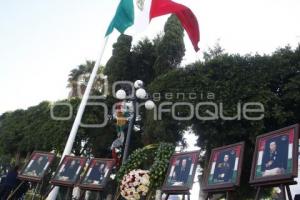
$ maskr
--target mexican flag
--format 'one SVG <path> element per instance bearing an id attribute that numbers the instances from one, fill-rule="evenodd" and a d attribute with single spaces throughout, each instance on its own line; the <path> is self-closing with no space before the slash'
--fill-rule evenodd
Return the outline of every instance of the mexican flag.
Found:
<path id="1" fill-rule="evenodd" d="M 199 50 L 198 44 L 200 39 L 199 27 L 197 19 L 193 12 L 187 7 L 181 4 L 174 2 L 171 0 L 134 0 L 121 0 L 114 17 L 109 26 L 107 30 L 106 35 L 107 36 L 112 33 L 114 29 L 116 29 L 123 34 L 127 28 L 133 25 L 142 26 L 143 28 L 145 23 L 150 24 L 151 19 L 168 14 L 174 14 L 177 16 L 183 27 L 186 31 L 194 47 L 195 51 Z"/>
<path id="2" fill-rule="evenodd" d="M 292 165 L 293 149 L 294 133 L 294 129 L 291 129 L 286 133 L 281 136 L 282 140 L 284 138 L 288 138 L 288 151 L 287 156 L 288 154 L 287 168 L 285 173 L 287 174 L 292 172 Z M 258 157 L 256 167 L 256 171 L 255 175 L 256 177 L 260 177 L 263 175 L 262 172 L 262 168 L 263 156 L 265 148 L 269 148 L 267 147 L 266 146 L 266 139 L 262 139 L 259 143 L 258 152 Z"/>
<path id="3" fill-rule="evenodd" d="M 238 167 L 240 154 L 241 150 L 241 146 L 238 146 L 236 147 L 225 151 L 231 152 L 232 155 L 235 155 L 235 159 L 233 163 L 234 163 L 233 172 L 232 176 L 230 180 L 231 183 L 235 183 L 237 178 Z M 216 173 L 217 161 L 220 155 L 220 152 L 215 152 L 213 156 L 213 160 L 212 165 L 209 176 L 208 180 L 208 184 L 210 185 L 212 184 L 223 183 L 225 183 L 220 181 L 214 180 L 214 174 Z M 218 164 L 220 164 L 219 162 Z"/>

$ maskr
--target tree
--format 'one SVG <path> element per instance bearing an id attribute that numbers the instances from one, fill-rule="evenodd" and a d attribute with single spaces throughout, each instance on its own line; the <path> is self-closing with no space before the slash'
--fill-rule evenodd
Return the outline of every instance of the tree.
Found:
<path id="1" fill-rule="evenodd" d="M 224 55 L 225 51 L 220 45 L 219 40 L 218 40 L 213 48 L 209 48 L 207 52 L 206 50 L 203 54 L 203 57 L 205 61 L 206 62 L 207 62 L 212 59 L 217 57 L 220 56 Z"/>
<path id="2" fill-rule="evenodd" d="M 183 37 L 184 37 L 184 30 L 181 25 L 179 20 L 177 19 L 176 15 L 171 15 L 167 21 L 164 28 L 164 35 L 161 40 L 158 44 L 157 49 L 157 58 L 153 67 L 155 72 L 155 76 L 158 76 L 167 72 L 172 69 L 178 68 L 180 64 L 185 53 L 185 49 Z"/>
<path id="3" fill-rule="evenodd" d="M 0 135 L 1 141 L 1 152 L 4 153 L 9 152 L 11 156 L 15 156 L 16 163 L 18 164 L 23 148 L 18 142 L 24 138 L 23 132 L 26 125 L 26 119 L 25 114 L 26 114 L 24 110 L 17 110 L 13 113 L 4 113 L 1 117 Z"/>
<path id="4" fill-rule="evenodd" d="M 76 68 L 72 69 L 69 75 L 67 88 L 70 88 L 69 98 L 78 97 L 82 97 L 84 93 L 90 77 L 90 75 L 92 71 L 95 64 L 95 61 L 86 61 L 86 63 L 80 65 Z M 102 76 L 104 68 L 105 67 L 101 66 L 98 71 L 98 75 L 95 80 L 93 84 L 92 91 L 92 93 L 98 93 L 96 94 L 102 93 L 105 86 L 105 81 Z"/>
<path id="5" fill-rule="evenodd" d="M 86 61 L 86 63 L 84 64 L 79 65 L 78 68 L 75 68 L 70 72 L 68 80 L 68 84 L 67 87 L 70 88 L 70 92 L 69 97 L 77 97 L 81 96 L 84 92 L 85 88 L 85 84 L 83 83 L 87 82 L 85 80 L 86 77 L 83 75 L 90 74 L 92 70 L 95 63 L 94 61 Z M 79 88 L 79 92 L 78 90 Z"/>
<path id="6" fill-rule="evenodd" d="M 132 49 L 131 63 L 132 69 L 132 76 L 131 80 L 133 81 L 138 80 L 143 80 L 146 86 L 147 85 L 154 80 L 154 73 L 153 66 L 155 61 L 157 57 L 155 50 L 155 44 L 152 42 L 147 38 L 143 40 L 139 41 L 137 45 L 135 45 Z"/>
<path id="7" fill-rule="evenodd" d="M 230 55 L 220 51 L 212 49 L 211 53 L 207 54 L 209 58 L 204 62 L 198 62 L 188 65 L 186 68 L 173 70 L 155 79 L 149 86 L 151 91 L 160 94 L 161 98 L 157 101 L 157 105 L 167 101 L 173 104 L 176 102 L 183 102 L 192 103 L 195 109 L 196 104 L 200 102 L 214 102 L 218 107 L 218 117 L 211 120 L 200 120 L 195 114 L 191 120 L 178 121 L 171 117 L 170 113 L 164 113 L 161 121 L 152 120 L 147 118 L 146 127 L 145 138 L 149 137 L 163 140 L 178 138 L 179 132 L 191 127 L 199 137 L 198 144 L 201 148 L 207 150 L 203 160 L 202 167 L 206 168 L 211 149 L 217 147 L 242 141 L 246 141 L 245 157 L 252 158 L 255 143 L 255 139 L 258 135 L 296 123 L 300 121 L 299 111 L 300 107 L 299 100 L 300 88 L 300 55 L 298 46 L 294 51 L 289 47 L 279 49 L 271 55 L 247 55 L 243 56 L 239 55 Z M 260 102 L 264 107 L 264 117 L 259 120 L 248 120 L 243 116 L 239 119 L 237 114 L 238 106 L 248 102 Z M 254 194 L 248 183 L 250 173 L 251 159 L 245 159 L 242 178 L 242 187 L 239 189 L 237 199 L 244 199 Z M 190 116 L 190 109 L 186 106 L 178 106 L 175 110 L 176 115 L 180 117 Z M 214 109 L 210 106 L 201 106 L 199 109 L 199 115 L 209 117 L 207 110 L 214 113 Z M 232 119 L 224 119 L 221 114 Z M 188 94 L 193 94 L 193 98 L 189 98 Z M 172 105 L 163 107 L 169 109 Z M 178 93 L 187 96 L 177 95 Z M 153 114 L 148 112 L 147 115 Z M 171 129 L 176 126 L 175 130 Z"/>
<path id="8" fill-rule="evenodd" d="M 60 101 L 57 105 L 63 104 L 69 104 L 73 109 L 71 117 L 65 120 L 55 120 L 51 115 L 51 109 L 54 116 L 59 117 L 68 117 L 70 111 L 68 106 L 56 106 L 47 102 L 43 102 L 36 106 L 32 106 L 26 110 L 18 110 L 13 112 L 5 113 L 1 116 L 0 123 L 0 133 L 1 154 L 6 154 L 20 158 L 24 158 L 30 154 L 35 150 L 46 151 L 54 151 L 60 154 L 62 153 L 64 148 L 76 115 L 80 100 L 79 98 L 71 98 L 73 99 Z M 98 127 L 94 128 L 88 128 L 80 127 L 76 138 L 74 144 L 72 152 L 77 156 L 82 155 L 90 156 L 91 154 L 101 156 L 107 156 L 109 150 L 110 144 L 115 137 L 116 133 L 115 134 L 113 123 L 108 120 L 108 124 L 103 128 Z M 99 106 L 88 106 L 85 111 L 82 122 L 84 124 L 101 124 L 107 116 Z M 111 107 L 112 102 L 110 99 L 106 99 L 106 103 Z M 106 141 L 101 141 L 104 137 Z"/>
<path id="9" fill-rule="evenodd" d="M 113 51 L 112 56 L 107 63 L 104 71 L 108 78 L 110 86 L 117 81 L 128 81 L 143 80 L 147 84 L 151 82 L 154 78 L 154 74 L 153 67 L 155 61 L 157 57 L 155 49 L 155 44 L 147 38 L 140 41 L 132 47 L 132 38 L 133 37 L 121 34 L 117 41 L 113 46 Z"/>
<path id="10" fill-rule="evenodd" d="M 104 72 L 108 77 L 108 81 L 110 85 L 117 81 L 127 80 L 131 80 L 132 74 L 132 70 L 130 67 L 130 63 L 131 47 L 132 37 L 127 35 L 121 34 L 115 44 L 113 44 L 113 50 L 111 58 L 108 61 L 105 68 Z"/>

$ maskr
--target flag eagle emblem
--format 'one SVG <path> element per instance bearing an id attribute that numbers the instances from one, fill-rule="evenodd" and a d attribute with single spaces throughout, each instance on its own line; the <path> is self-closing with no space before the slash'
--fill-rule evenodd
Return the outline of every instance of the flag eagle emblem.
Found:
<path id="1" fill-rule="evenodd" d="M 137 0 L 136 2 L 137 4 L 137 6 L 142 12 L 144 9 L 145 0 Z"/>

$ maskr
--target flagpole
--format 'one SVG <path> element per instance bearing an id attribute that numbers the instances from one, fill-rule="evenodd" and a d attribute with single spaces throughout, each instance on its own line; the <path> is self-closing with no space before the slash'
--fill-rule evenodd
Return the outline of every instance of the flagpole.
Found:
<path id="1" fill-rule="evenodd" d="M 102 48 L 95 64 L 89 80 L 85 91 L 78 109 L 77 114 L 75 119 L 71 130 L 64 150 L 61 159 L 60 163 L 61 162 L 65 155 L 69 155 L 71 153 L 72 149 L 77 133 L 78 129 L 80 125 L 81 121 L 86 105 L 88 101 L 91 90 L 94 82 L 97 75 L 98 70 L 101 64 L 101 61 L 106 47 L 108 42 L 109 36 L 107 36 L 104 41 L 103 44 Z M 57 186 L 53 188 L 53 189 L 50 193 L 47 198 L 47 200 L 55 200 L 57 196 L 59 191 L 59 187 Z"/>

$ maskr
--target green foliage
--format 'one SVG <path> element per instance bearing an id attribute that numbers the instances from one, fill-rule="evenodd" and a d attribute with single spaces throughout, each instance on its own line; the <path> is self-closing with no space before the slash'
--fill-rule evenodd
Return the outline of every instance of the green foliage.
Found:
<path id="1" fill-rule="evenodd" d="M 299 99 L 300 93 L 300 56 L 299 47 L 293 50 L 289 47 L 279 49 L 271 55 L 247 55 L 243 56 L 239 55 L 230 55 L 223 52 L 219 48 L 209 51 L 205 62 L 197 62 L 190 65 L 183 69 L 178 69 L 156 78 L 149 86 L 151 92 L 160 93 L 161 98 L 156 104 L 166 101 L 173 102 L 187 102 L 191 103 L 195 106 L 198 102 L 212 102 L 218 105 L 219 110 L 218 119 L 207 121 L 203 121 L 195 118 L 185 121 L 177 121 L 173 119 L 167 114 L 163 113 L 163 121 L 153 121 L 147 118 L 145 125 L 146 129 L 144 138 L 169 138 L 178 137 L 178 130 L 183 130 L 192 127 L 193 131 L 199 136 L 198 145 L 207 152 L 203 160 L 202 167 L 206 168 L 209 155 L 212 148 L 218 147 L 242 141 L 246 142 L 245 158 L 252 158 L 256 136 L 274 130 L 296 123 L 300 122 L 300 103 Z M 265 110 L 263 119 L 256 121 L 246 120 L 245 118 L 229 120 L 224 120 L 220 118 L 221 106 L 223 109 L 222 114 L 228 117 L 232 117 L 236 116 L 239 102 L 242 105 L 248 102 L 259 102 L 263 104 Z M 238 198 L 241 199 L 250 195 L 254 195 L 248 183 L 250 174 L 251 159 L 245 159 L 242 177 L 242 186 L 239 190 Z M 183 117 L 188 115 L 191 110 L 187 107 L 181 107 L 176 108 L 175 113 L 179 116 Z M 200 116 L 209 116 L 206 111 L 215 111 L 210 105 L 206 107 L 202 106 L 199 110 Z M 176 96 L 177 93 L 191 94 L 196 94 L 196 98 Z M 171 125 L 176 126 L 177 131 L 171 132 L 167 130 Z M 148 111 L 147 116 L 153 114 Z M 172 106 L 166 106 L 163 108 L 169 108 Z M 167 94 L 174 94 L 171 97 Z M 157 136 L 155 133 L 161 133 Z M 151 132 L 153 128 L 155 132 Z"/>
<path id="2" fill-rule="evenodd" d="M 130 155 L 126 163 L 122 165 L 118 172 L 116 176 L 117 181 L 120 183 L 124 175 L 135 169 L 146 169 L 150 171 L 150 183 L 151 181 L 150 189 L 155 190 L 162 186 L 167 169 L 169 164 L 169 160 L 173 153 L 174 153 L 175 147 L 173 144 L 167 143 L 161 143 L 158 145 L 150 145 L 143 148 L 137 149 L 132 153 Z"/>
<path id="3" fill-rule="evenodd" d="M 147 84 L 151 82 L 154 78 L 154 74 L 153 65 L 157 57 L 155 49 L 155 44 L 146 38 L 138 42 L 139 43 L 131 48 L 132 37 L 123 34 L 119 36 L 117 41 L 113 46 L 113 54 L 107 63 L 104 72 L 108 77 L 108 79 L 110 86 L 115 82 L 124 80 L 128 81 L 143 80 Z"/>
<path id="4" fill-rule="evenodd" d="M 167 72 L 179 66 L 184 55 L 185 49 L 183 38 L 184 36 L 184 31 L 179 21 L 175 15 L 172 15 L 168 20 L 164 28 L 164 36 L 159 35 L 151 41 L 147 38 L 140 41 L 134 46 L 132 48 L 132 37 L 124 34 L 120 35 L 117 41 L 113 46 L 113 50 L 112 55 L 106 65 L 104 72 L 108 77 L 110 85 L 117 81 L 126 80 L 128 81 L 143 80 L 147 86 L 155 77 Z"/>
<path id="5" fill-rule="evenodd" d="M 158 76 L 178 67 L 179 67 L 180 64 L 185 53 L 185 47 L 183 38 L 184 36 L 184 30 L 181 25 L 179 20 L 177 19 L 176 15 L 171 15 L 167 21 L 164 28 L 164 35 L 159 43 L 158 42 L 157 49 L 157 58 L 153 67 L 155 72 L 155 75 Z"/>
<path id="6" fill-rule="evenodd" d="M 155 153 L 154 161 L 153 164 L 150 169 L 150 188 L 155 191 L 157 189 L 161 187 L 164 181 L 172 154 L 174 153 L 175 147 L 173 144 L 167 143 L 161 143 L 158 148 L 158 149 Z"/>
<path id="7" fill-rule="evenodd" d="M 74 120 L 75 118 L 80 101 L 77 97 L 71 99 L 58 102 L 57 103 L 69 103 L 73 109 L 72 117 L 68 120 L 55 120 L 51 118 L 50 111 L 53 105 L 53 114 L 57 117 L 67 117 L 69 114 L 69 107 L 65 106 L 57 106 L 48 102 L 43 102 L 36 106 L 31 107 L 26 110 L 18 110 L 14 112 L 4 113 L 1 118 L 0 133 L 1 154 L 15 155 L 13 154 L 21 153 L 22 158 L 23 157 L 35 150 L 46 151 L 51 151 L 53 150 L 61 154 L 63 150 Z M 107 125 L 103 128 L 84 128 L 80 127 L 73 147 L 73 153 L 76 155 L 84 155 L 88 156 L 91 154 L 99 156 L 107 156 L 109 153 L 109 146 L 111 145 L 111 141 L 115 138 L 115 134 L 113 123 L 109 121 Z M 83 118 L 82 123 L 87 124 L 98 124 L 103 122 L 105 117 L 107 117 L 100 106 L 88 106 L 85 111 Z M 106 100 L 107 105 L 111 105 L 113 101 L 109 96 Z M 82 143 L 86 144 L 82 147 Z"/>
<path id="8" fill-rule="evenodd" d="M 33 197 L 33 191 L 29 191 L 31 192 L 26 193 L 25 198 L 24 196 L 25 200 L 40 200 L 41 198 L 42 197 L 38 194 L 35 194 Z"/>
<path id="9" fill-rule="evenodd" d="M 51 143 L 54 141 L 49 139 L 47 136 L 51 136 L 53 130 L 58 127 L 51 125 L 53 125 L 52 121 L 50 117 L 50 102 L 42 102 L 37 106 L 31 107 L 26 110 L 20 110 L 3 114 L 1 121 L 0 131 L 1 133 L 0 137 L 0 141 L 3 153 L 14 154 L 18 152 L 24 153 L 32 151 L 38 147 L 41 150 L 51 150 Z M 51 133 L 49 135 L 45 135 L 46 131 Z"/>
<path id="10" fill-rule="evenodd" d="M 26 123 L 25 118 L 26 120 L 25 112 L 22 110 L 18 110 L 13 113 L 4 113 L 1 118 L 0 135 L 2 141 L 0 147 L 1 147 L 1 151 L 2 153 L 11 152 L 15 151 L 22 148 L 22 146 L 17 142 L 21 140 L 22 140 L 24 136 L 23 133 Z"/>
<path id="11" fill-rule="evenodd" d="M 146 38 L 146 39 L 139 41 L 137 45 L 135 45 L 132 49 L 131 63 L 132 69 L 132 76 L 130 80 L 134 81 L 137 80 L 143 80 L 143 81 L 146 85 L 150 83 L 154 78 L 154 73 L 153 66 L 157 56 L 156 54 L 155 47 L 155 43 Z"/>
<path id="12" fill-rule="evenodd" d="M 148 145 L 148 146 L 134 150 L 129 156 L 125 164 L 124 162 L 118 171 L 116 176 L 116 180 L 119 182 L 121 181 L 124 175 L 135 169 L 139 169 L 142 165 L 143 162 L 147 161 L 153 152 L 157 149 L 157 145 Z"/>
<path id="13" fill-rule="evenodd" d="M 111 58 L 108 61 L 105 68 L 104 73 L 108 76 L 108 80 L 110 84 L 111 84 L 117 81 L 126 80 L 130 80 L 129 76 L 130 77 L 132 76 L 131 71 L 130 62 L 130 58 L 131 52 L 130 54 L 131 47 L 132 37 L 127 35 L 121 34 L 115 44 L 113 44 L 113 50 Z"/>

